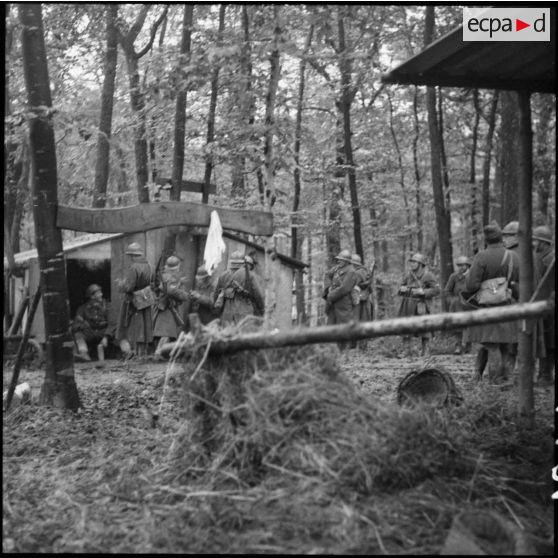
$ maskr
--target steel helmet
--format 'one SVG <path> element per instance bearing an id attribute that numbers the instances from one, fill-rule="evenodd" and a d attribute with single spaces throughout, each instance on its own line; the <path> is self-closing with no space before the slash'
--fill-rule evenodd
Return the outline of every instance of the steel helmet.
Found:
<path id="1" fill-rule="evenodd" d="M 132 242 L 127 248 L 125 252 L 125 254 L 130 255 L 143 255 L 143 250 L 140 244 L 136 242 Z"/>
<path id="2" fill-rule="evenodd" d="M 205 277 L 209 276 L 209 275 L 205 266 L 206 265 L 202 265 L 197 269 L 196 274 L 196 275 L 202 278 Z"/>
<path id="3" fill-rule="evenodd" d="M 551 244 L 552 242 L 552 235 L 551 231 L 549 227 L 544 225 L 540 225 L 542 226 L 538 226 L 533 230 L 532 239 L 542 241 Z"/>
<path id="4" fill-rule="evenodd" d="M 92 284 L 87 287 L 86 292 L 86 294 L 85 292 L 87 298 L 91 298 L 96 292 L 102 292 L 102 288 L 97 284 Z"/>
<path id="5" fill-rule="evenodd" d="M 229 261 L 229 264 L 231 268 L 238 268 L 244 264 L 244 258 L 243 254 L 239 251 L 236 251 L 231 254 Z"/>
<path id="6" fill-rule="evenodd" d="M 423 265 L 426 265 L 426 257 L 423 255 L 419 253 L 416 253 L 410 257 L 409 260 L 410 261 L 414 261 L 419 263 Z"/>
<path id="7" fill-rule="evenodd" d="M 461 256 L 456 259 L 456 265 L 466 265 L 470 266 L 473 264 L 472 263 L 471 259 L 465 256 Z"/>
<path id="8" fill-rule="evenodd" d="M 344 261 L 349 263 L 353 263 L 351 258 L 351 254 L 349 250 L 345 249 L 346 250 L 342 250 L 335 258 L 337 260 Z"/>
<path id="9" fill-rule="evenodd" d="M 362 259 L 361 259 L 360 255 L 356 254 L 352 254 L 351 258 L 352 262 L 356 264 L 360 264 L 362 263 Z"/>
<path id="10" fill-rule="evenodd" d="M 517 235 L 518 233 L 519 225 L 518 221 L 510 221 L 510 222 L 506 224 L 502 230 L 502 234 L 505 235 Z"/>
<path id="11" fill-rule="evenodd" d="M 172 256 L 168 257 L 165 263 L 165 269 L 169 271 L 175 271 L 179 269 L 180 265 L 180 259 L 176 256 Z"/>

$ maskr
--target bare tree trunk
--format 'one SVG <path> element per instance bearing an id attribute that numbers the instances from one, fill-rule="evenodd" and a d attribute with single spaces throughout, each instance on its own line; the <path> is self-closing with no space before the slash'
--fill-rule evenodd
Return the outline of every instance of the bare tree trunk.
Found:
<path id="1" fill-rule="evenodd" d="M 438 239 L 440 259 L 441 283 L 445 285 L 453 271 L 453 264 L 451 238 L 451 220 L 449 210 L 446 206 L 444 186 L 442 180 L 441 157 L 441 146 L 436 108 L 436 93 L 434 87 L 427 87 L 426 93 L 431 151 L 431 171 Z M 425 46 L 433 40 L 434 22 L 434 6 L 426 6 L 425 33 Z M 447 301 L 442 297 L 442 309 L 447 311 Z"/>
<path id="2" fill-rule="evenodd" d="M 495 90 L 490 107 L 488 119 L 488 126 L 489 126 L 486 138 L 484 151 L 485 155 L 483 166 L 482 197 L 482 221 L 483 227 L 489 224 L 490 218 L 490 178 L 491 158 L 494 132 L 495 128 L 497 108 L 499 97 L 499 91 Z"/>
<path id="3" fill-rule="evenodd" d="M 174 201 L 180 201 L 181 189 L 181 184 L 183 176 L 184 164 L 185 133 L 186 111 L 187 94 L 185 89 L 179 85 L 176 98 L 175 117 L 174 148 L 172 178 L 172 188 L 170 192 L 170 199 Z M 186 64 L 191 48 L 191 29 L 193 21 L 193 11 L 194 5 L 190 3 L 185 3 L 184 8 L 181 44 L 179 62 L 178 66 L 180 70 Z"/>
<path id="4" fill-rule="evenodd" d="M 501 226 L 513 220 L 517 220 L 519 211 L 518 200 L 519 178 L 517 172 L 517 162 L 519 158 L 519 147 L 517 139 L 519 135 L 519 123 L 517 94 L 512 91 L 505 91 L 501 93 L 502 102 L 500 108 L 501 121 L 499 135 L 500 154 L 495 175 L 495 185 L 500 194 L 500 214 L 499 219 Z"/>
<path id="5" fill-rule="evenodd" d="M 44 288 L 43 305 L 46 341 L 46 371 L 41 393 L 41 403 L 74 410 L 81 406 L 74 375 L 73 356 L 73 343 L 70 333 L 70 322 L 67 286 L 61 232 L 56 226 L 57 192 L 57 170 L 55 140 L 51 117 L 52 105 L 40 3 L 18 4 L 19 17 L 22 27 L 22 44 L 23 64 L 28 100 L 28 111 L 33 115 L 29 122 L 30 143 L 33 168 L 33 207 L 36 241 L 40 270 Z"/>
<path id="6" fill-rule="evenodd" d="M 351 200 L 355 246 L 356 253 L 360 255 L 364 264 L 364 253 L 361 228 L 361 218 L 356 177 L 356 169 L 353 157 L 351 122 L 351 107 L 355 92 L 352 82 L 352 66 L 345 38 L 345 17 L 349 15 L 351 9 L 349 5 L 345 6 L 338 5 L 339 66 L 341 77 L 341 93 L 340 106 L 343 117 L 343 129 L 345 162 Z"/>
<path id="7" fill-rule="evenodd" d="M 418 142 L 420 138 L 420 131 L 418 115 L 418 88 L 416 85 L 414 89 L 413 104 L 414 128 L 414 133 L 412 145 L 413 161 L 415 180 L 415 200 L 416 222 L 417 244 L 417 250 L 422 253 L 423 247 L 423 218 L 422 207 L 421 184 L 421 179 L 420 168 L 418 158 Z"/>
<path id="8" fill-rule="evenodd" d="M 480 119 L 479 93 L 477 89 L 473 89 L 473 100 L 475 111 L 475 119 L 473 125 L 473 133 L 471 151 L 469 181 L 471 185 L 471 195 L 470 224 L 471 244 L 473 255 L 479 251 L 479 236 L 480 230 L 478 218 L 479 214 L 478 207 L 478 189 L 476 181 L 476 160 L 478 140 L 478 131 Z"/>
<path id="9" fill-rule="evenodd" d="M 280 8 L 278 4 L 274 4 L 274 18 L 275 24 L 273 36 L 273 46 L 269 61 L 270 63 L 270 79 L 266 99 L 265 122 L 264 147 L 265 175 L 265 204 L 266 208 L 271 208 L 274 204 L 276 199 L 274 178 L 275 172 L 275 167 L 273 147 L 273 138 L 275 134 L 275 104 L 280 73 L 280 58 L 279 47 L 282 33 L 280 15 Z"/>
<path id="10" fill-rule="evenodd" d="M 552 177 L 554 173 L 555 165 L 556 161 L 551 148 L 549 149 L 552 145 L 549 132 L 551 132 L 552 113 L 555 109 L 555 101 L 552 95 L 545 95 L 540 97 L 542 105 L 540 113 L 536 125 L 536 155 L 534 173 L 534 182 L 536 186 L 537 196 L 537 208 L 542 218 L 543 222 L 551 224 L 551 217 L 549 214 L 549 202 L 551 191 Z"/>
<path id="11" fill-rule="evenodd" d="M 212 143 L 214 139 L 215 117 L 218 93 L 219 71 L 218 65 L 213 71 L 213 75 L 211 83 L 211 91 L 210 104 L 208 118 L 207 141 L 208 147 Z M 209 187 L 213 166 L 211 153 L 207 153 L 205 166 L 204 179 L 204 186 L 202 194 L 202 203 L 208 204 L 209 199 Z M 220 46 L 224 30 L 225 18 L 226 4 L 221 4 L 219 11 L 219 23 L 217 39 L 217 46 Z"/>
<path id="12" fill-rule="evenodd" d="M 106 9 L 107 20 L 106 31 L 106 46 L 104 78 L 101 102 L 101 108 L 95 172 L 95 184 L 93 196 L 93 208 L 102 208 L 106 207 L 107 186 L 109 177 L 110 143 L 112 124 L 113 105 L 117 62 L 117 50 L 118 40 L 116 26 L 116 21 L 118 9 L 118 4 L 107 4 Z"/>
<path id="13" fill-rule="evenodd" d="M 300 202 L 301 188 L 300 154 L 301 148 L 302 115 L 305 87 L 305 83 L 306 61 L 305 56 L 311 45 L 314 29 L 313 25 L 310 25 L 304 49 L 304 54 L 301 60 L 299 68 L 299 82 L 295 130 L 294 153 L 294 169 L 293 176 L 294 182 L 293 211 L 291 231 L 291 257 L 297 259 L 301 259 L 303 236 L 298 234 L 300 226 L 302 228 L 302 220 L 298 214 Z M 302 272 L 297 271 L 295 275 L 295 285 L 297 316 L 298 323 L 306 323 L 305 299 L 303 285 L 303 277 Z"/>
<path id="14" fill-rule="evenodd" d="M 530 93 L 521 91 L 517 93 L 519 109 L 519 167 L 518 171 L 519 193 L 519 229 L 518 233 L 520 264 L 519 291 L 519 303 L 528 302 L 533 292 L 534 281 L 533 266 L 532 241 L 532 135 L 530 100 Z M 530 428 L 534 426 L 534 403 L 533 382 L 535 362 L 533 337 L 534 333 L 534 320 L 522 320 L 520 329 L 518 347 L 518 373 L 519 381 L 518 408 L 520 417 L 525 427 Z"/>

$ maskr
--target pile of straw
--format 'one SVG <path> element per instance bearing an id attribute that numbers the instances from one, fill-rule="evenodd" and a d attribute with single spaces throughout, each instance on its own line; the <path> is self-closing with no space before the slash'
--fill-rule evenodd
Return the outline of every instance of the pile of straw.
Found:
<path id="1" fill-rule="evenodd" d="M 324 483 L 335 492 L 349 490 L 363 495 L 412 487 L 439 474 L 449 475 L 473 473 L 475 460 L 460 453 L 459 444 L 463 436 L 460 428 L 443 412 L 420 407 L 400 408 L 394 403 L 383 402 L 362 394 L 340 371 L 336 362 L 337 352 L 329 346 L 306 346 L 208 359 L 202 369 L 192 378 L 185 374 L 184 391 L 188 417 L 172 447 L 171 456 L 180 466 L 181 472 L 199 476 L 201 471 L 210 483 L 226 469 L 229 477 L 254 486 L 272 473 Z"/>

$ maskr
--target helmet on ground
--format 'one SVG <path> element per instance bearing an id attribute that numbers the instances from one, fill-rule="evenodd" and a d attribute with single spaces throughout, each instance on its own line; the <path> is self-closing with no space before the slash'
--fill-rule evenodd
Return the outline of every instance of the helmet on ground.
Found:
<path id="1" fill-rule="evenodd" d="M 409 260 L 409 261 L 413 261 L 419 263 L 423 265 L 426 265 L 426 257 L 423 255 L 419 253 L 416 253 L 410 257 Z"/>
<path id="2" fill-rule="evenodd" d="M 86 292 L 86 294 L 85 292 L 87 298 L 91 298 L 96 292 L 102 292 L 102 288 L 97 284 L 92 284 L 87 287 Z"/>
<path id="3" fill-rule="evenodd" d="M 362 263 L 362 259 L 361 259 L 360 255 L 356 254 L 352 254 L 351 258 L 352 262 L 356 264 L 360 264 Z"/>
<path id="4" fill-rule="evenodd" d="M 543 226 L 538 226 L 533 230 L 532 239 L 542 241 L 551 244 L 552 242 L 552 234 L 550 229 L 548 226 L 542 225 Z"/>
<path id="5" fill-rule="evenodd" d="M 202 265 L 197 269 L 196 274 L 196 275 L 202 278 L 205 277 L 209 276 L 209 275 L 205 266 L 206 265 Z"/>
<path id="6" fill-rule="evenodd" d="M 517 235 L 518 233 L 519 225 L 518 221 L 510 221 L 510 222 L 506 224 L 504 228 L 502 230 L 502 234 L 505 235 Z"/>
<path id="7" fill-rule="evenodd" d="M 472 264 L 472 260 L 469 258 L 465 256 L 461 256 L 456 259 L 456 265 L 466 265 L 471 266 Z"/>
<path id="8" fill-rule="evenodd" d="M 143 255 L 143 250 L 140 244 L 136 242 L 132 242 L 127 248 L 125 252 L 125 254 L 130 255 Z"/>
<path id="9" fill-rule="evenodd" d="M 175 271 L 179 269 L 180 265 L 180 259 L 176 256 L 172 256 L 168 257 L 165 263 L 165 269 L 168 271 Z"/>
<path id="10" fill-rule="evenodd" d="M 350 250 L 344 249 L 336 256 L 335 257 L 336 260 L 344 261 L 350 263 L 352 263 L 351 254 Z"/>

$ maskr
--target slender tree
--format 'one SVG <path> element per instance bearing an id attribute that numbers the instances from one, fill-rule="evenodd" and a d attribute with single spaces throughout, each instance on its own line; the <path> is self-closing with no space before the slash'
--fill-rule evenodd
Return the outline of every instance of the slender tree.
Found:
<path id="1" fill-rule="evenodd" d="M 483 227 L 489 224 L 490 218 L 490 174 L 494 133 L 495 129 L 497 108 L 499 97 L 499 91 L 495 89 L 490 105 L 488 120 L 488 129 L 485 142 L 484 153 L 483 169 L 482 186 L 481 190 L 482 194 L 482 219 Z"/>
<path id="2" fill-rule="evenodd" d="M 116 22 L 118 11 L 118 3 L 106 4 L 106 46 L 103 87 L 101 101 L 101 107 L 95 173 L 95 185 L 93 197 L 93 207 L 101 208 L 106 207 L 107 191 L 110 163 L 110 142 L 112 127 L 113 108 L 118 49 L 118 40 L 116 26 Z"/>
<path id="3" fill-rule="evenodd" d="M 22 3 L 17 6 L 22 27 L 22 42 L 23 64 L 28 101 L 30 148 L 33 167 L 33 184 L 32 191 L 36 241 L 42 285 L 44 290 L 43 305 L 46 341 L 46 371 L 40 399 L 43 404 L 75 410 L 81 405 L 74 376 L 73 355 L 73 345 L 69 325 L 70 321 L 68 295 L 61 232 L 56 226 L 57 192 L 57 174 L 56 151 L 52 121 L 52 104 L 42 21 L 41 3 Z"/>
<path id="4" fill-rule="evenodd" d="M 178 201 L 180 200 L 181 185 L 183 176 L 184 162 L 185 130 L 187 94 L 185 84 L 179 84 L 178 91 L 176 96 L 175 115 L 174 148 L 172 178 L 172 188 L 170 194 L 171 200 Z M 194 5 L 191 3 L 185 3 L 183 16 L 182 33 L 178 71 L 179 75 L 183 75 L 181 69 L 185 66 L 191 47 L 191 31 L 193 20 L 193 13 Z"/>
<path id="5" fill-rule="evenodd" d="M 478 140 L 479 127 L 481 112 L 479 100 L 479 93 L 478 89 L 473 89 L 473 103 L 475 111 L 475 115 L 472 132 L 472 141 L 470 159 L 469 184 L 471 184 L 470 199 L 470 221 L 471 247 L 474 254 L 478 253 L 479 247 L 478 237 L 480 232 L 479 219 L 478 221 L 479 213 L 478 209 L 479 203 L 479 193 L 476 178 L 476 164 Z"/>
<path id="6" fill-rule="evenodd" d="M 432 182 L 440 258 L 441 283 L 445 285 L 453 271 L 453 264 L 451 238 L 451 221 L 449 209 L 446 205 L 441 164 L 441 145 L 438 118 L 436 107 L 436 92 L 434 87 L 427 87 L 426 96 L 429 128 L 431 159 L 431 170 Z M 434 6 L 426 6 L 424 42 L 425 46 L 432 42 L 434 31 Z M 443 309 L 447 310 L 447 304 L 444 297 L 442 303 Z"/>
<path id="7" fill-rule="evenodd" d="M 413 129 L 414 131 L 412 143 L 413 165 L 415 181 L 415 204 L 416 220 L 417 250 L 423 252 L 423 238 L 424 234 L 423 227 L 423 209 L 422 198 L 421 181 L 422 177 L 420 169 L 418 151 L 418 145 L 420 138 L 420 126 L 418 114 L 418 87 L 415 85 L 413 97 Z"/>

